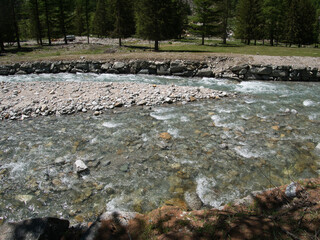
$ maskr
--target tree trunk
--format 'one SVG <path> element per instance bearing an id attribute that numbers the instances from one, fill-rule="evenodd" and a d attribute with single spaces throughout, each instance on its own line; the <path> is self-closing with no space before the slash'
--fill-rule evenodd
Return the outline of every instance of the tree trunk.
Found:
<path id="1" fill-rule="evenodd" d="M 122 45 L 122 40 L 120 36 L 119 38 L 119 47 L 123 46 Z"/>
<path id="2" fill-rule="evenodd" d="M 11 3 L 12 12 L 13 16 L 14 29 L 15 29 L 16 38 L 18 49 L 21 49 L 20 40 L 19 30 L 17 21 L 16 17 L 15 6 L 14 7 L 15 3 L 15 0 L 12 0 Z"/>
<path id="3" fill-rule="evenodd" d="M 257 43 L 257 40 L 255 38 L 254 40 L 254 45 L 258 44 Z"/>
<path id="4" fill-rule="evenodd" d="M 155 40 L 155 51 L 159 51 L 159 41 L 157 40 Z"/>
<path id="5" fill-rule="evenodd" d="M 203 32 L 202 37 L 202 41 L 201 45 L 204 45 L 204 37 L 205 37 Z"/>
<path id="6" fill-rule="evenodd" d="M 89 5 L 88 1 L 90 0 L 86 0 L 86 10 L 85 8 L 86 14 L 86 25 L 87 37 L 87 41 L 88 45 L 90 43 L 90 39 L 88 38 L 90 38 L 89 23 L 89 6 L 87 5 Z"/>
<path id="7" fill-rule="evenodd" d="M 64 8 L 63 4 L 63 0 L 59 0 L 60 17 L 60 20 L 61 30 L 64 37 L 64 40 L 65 44 L 68 44 L 66 36 L 65 21 Z"/>
<path id="8" fill-rule="evenodd" d="M 2 51 L 6 50 L 4 48 L 4 44 L 2 40 L 0 40 L 0 50 Z"/>
<path id="9" fill-rule="evenodd" d="M 250 45 L 250 41 L 252 40 L 248 39 L 247 40 L 247 45 Z"/>
<path id="10" fill-rule="evenodd" d="M 49 47 L 50 46 L 52 45 L 51 40 L 51 32 L 50 27 L 49 16 L 48 3 L 47 1 L 49 0 L 46 0 L 44 1 L 45 5 L 45 11 L 46 19 L 47 31 L 47 35 L 49 43 Z"/>
<path id="11" fill-rule="evenodd" d="M 35 0 L 35 6 L 36 16 L 37 30 L 39 42 L 41 46 L 43 45 L 42 40 L 42 31 L 40 22 L 39 13 L 38 4 L 38 0 Z"/>

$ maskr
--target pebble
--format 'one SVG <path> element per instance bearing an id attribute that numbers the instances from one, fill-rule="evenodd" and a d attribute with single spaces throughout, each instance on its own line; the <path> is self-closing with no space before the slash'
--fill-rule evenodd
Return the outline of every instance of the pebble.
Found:
<path id="1" fill-rule="evenodd" d="M 78 173 L 80 173 L 87 170 L 88 168 L 85 163 L 81 160 L 77 160 L 74 164 L 75 171 Z"/>
<path id="2" fill-rule="evenodd" d="M 297 184 L 294 182 L 293 182 L 289 184 L 286 189 L 285 192 L 286 197 L 292 198 L 296 197 Z"/>

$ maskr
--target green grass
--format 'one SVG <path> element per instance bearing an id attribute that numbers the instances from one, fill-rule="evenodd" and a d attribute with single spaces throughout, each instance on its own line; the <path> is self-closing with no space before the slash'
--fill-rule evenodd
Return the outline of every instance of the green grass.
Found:
<path id="1" fill-rule="evenodd" d="M 251 46 L 243 45 L 233 45 L 235 44 L 227 45 L 222 46 L 222 45 L 175 45 L 166 44 L 168 45 L 161 45 L 160 48 L 161 51 L 180 52 L 204 52 L 221 53 L 242 54 L 257 55 L 280 56 L 301 56 L 320 57 L 320 49 L 316 48 L 308 47 L 301 48 L 295 47 L 272 46 L 250 45 Z"/>
<path id="2" fill-rule="evenodd" d="M 279 46 L 262 45 L 262 42 L 258 42 L 257 45 L 245 45 L 239 40 L 228 41 L 225 45 L 221 44 L 221 39 L 205 39 L 205 45 L 201 45 L 201 39 L 197 38 L 186 38 L 182 39 L 160 42 L 160 51 L 167 52 L 186 52 L 191 54 L 194 53 L 210 53 L 233 54 L 256 55 L 281 56 L 301 56 L 320 57 L 320 49 L 310 45 L 305 47 L 298 48 L 297 46 L 287 47 L 283 45 Z M 142 44 L 140 40 L 134 40 L 136 41 L 124 42 L 125 46 L 120 48 L 118 46 L 96 45 L 84 45 L 82 49 L 79 44 L 75 49 L 71 44 L 67 46 L 64 45 L 46 46 L 41 47 L 37 46 L 24 46 L 22 50 L 18 51 L 15 47 L 7 48 L 6 50 L 5 56 L 0 58 L 1 59 L 10 61 L 31 60 L 46 59 L 52 57 L 60 57 L 74 55 L 95 55 L 107 53 L 111 49 L 117 53 L 121 53 L 153 51 L 154 43 L 152 40 L 147 44 Z"/>
<path id="3" fill-rule="evenodd" d="M 258 42 L 257 45 L 247 45 L 240 42 L 240 40 L 236 40 L 227 42 L 227 44 L 221 44 L 221 40 L 205 40 L 205 45 L 201 45 L 201 39 L 196 39 L 188 38 L 184 39 L 174 40 L 168 43 L 160 43 L 160 51 L 177 52 L 188 52 L 219 53 L 234 54 L 257 55 L 280 56 L 301 56 L 320 57 L 320 48 L 316 48 L 312 45 L 304 47 L 298 48 L 297 46 L 287 47 L 282 44 L 278 46 L 263 45 L 262 42 Z M 153 47 L 153 45 L 142 45 L 138 43 L 129 46 L 133 47 L 148 48 Z"/>

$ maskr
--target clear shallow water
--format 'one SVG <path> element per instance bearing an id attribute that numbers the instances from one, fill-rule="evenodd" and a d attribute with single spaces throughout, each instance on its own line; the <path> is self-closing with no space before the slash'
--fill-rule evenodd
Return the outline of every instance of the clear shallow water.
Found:
<path id="1" fill-rule="evenodd" d="M 43 216 L 58 216 L 80 221 L 94 219 L 97 214 L 106 210 L 121 210 L 146 212 L 160 206 L 170 199 L 182 199 L 185 191 L 196 191 L 205 204 L 217 207 L 234 199 L 245 196 L 252 191 L 287 183 L 293 180 L 318 176 L 320 172 L 320 155 L 315 151 L 315 147 L 320 141 L 320 83 L 240 82 L 217 79 L 191 79 L 135 75 L 56 74 L 58 75 L 34 75 L 5 77 L 0 80 L 29 81 L 133 81 L 157 84 L 168 84 L 202 86 L 220 90 L 225 90 L 239 93 L 239 98 L 197 102 L 184 105 L 175 105 L 156 107 L 149 109 L 138 107 L 118 110 L 114 113 L 110 112 L 97 117 L 86 114 L 63 117 L 47 117 L 18 122 L 0 122 L 0 216 L 14 220 L 30 217 Z M 79 176 L 73 172 L 73 163 L 80 158 L 89 166 L 90 174 Z M 167 131 L 173 138 L 169 141 L 162 140 L 158 135 Z"/>

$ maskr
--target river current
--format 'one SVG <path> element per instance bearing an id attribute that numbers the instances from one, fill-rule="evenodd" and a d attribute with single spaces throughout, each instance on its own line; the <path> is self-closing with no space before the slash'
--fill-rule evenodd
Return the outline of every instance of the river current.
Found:
<path id="1" fill-rule="evenodd" d="M 70 116 L 60 116 L 42 117 L 21 121 L 0 121 L 0 217 L 9 220 L 18 220 L 32 217 L 55 216 L 70 219 L 74 222 L 94 220 L 100 212 L 117 210 L 146 212 L 165 204 L 180 204 L 184 197 L 185 192 L 196 192 L 206 206 L 218 207 L 235 199 L 243 197 L 253 191 L 288 183 L 295 180 L 320 176 L 320 154 L 315 148 L 320 142 L 320 83 L 271 82 L 251 81 L 240 83 L 224 79 L 207 78 L 197 79 L 140 75 L 78 74 L 36 75 L 0 77 L 0 81 L 81 81 L 138 82 L 156 84 L 169 84 L 199 86 L 238 93 L 238 97 L 153 107 L 149 108 L 143 107 L 124 108 L 110 111 L 98 116 L 93 116 L 89 113 Z M 79 159 L 85 162 L 90 169 L 89 173 L 79 175 L 74 173 L 73 164 Z M 169 133 L 172 138 L 167 141 L 158 136 L 164 132 Z"/>

